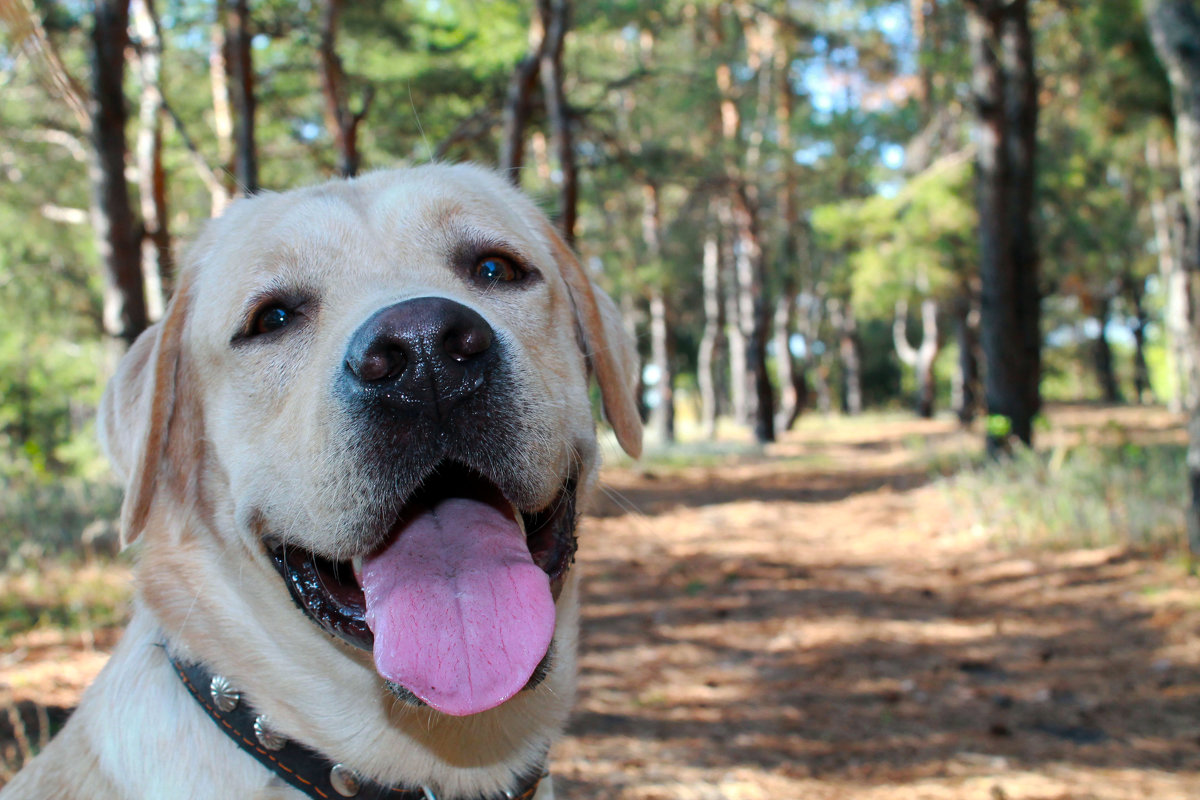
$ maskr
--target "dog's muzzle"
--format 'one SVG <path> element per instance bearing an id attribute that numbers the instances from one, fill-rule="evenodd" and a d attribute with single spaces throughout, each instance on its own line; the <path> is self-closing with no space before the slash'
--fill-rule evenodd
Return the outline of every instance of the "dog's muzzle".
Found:
<path id="1" fill-rule="evenodd" d="M 421 297 L 396 304 L 375 313 L 352 334 L 336 386 L 348 416 L 358 463 L 372 476 L 366 500 L 375 509 L 359 536 L 360 544 L 331 555 L 297 547 L 296 536 L 267 536 L 268 551 L 298 607 L 328 632 L 355 646 L 371 650 L 380 677 L 438 710 L 455 715 L 475 714 L 493 708 L 542 678 L 555 631 L 556 603 L 575 552 L 577 473 L 560 475 L 556 494 L 546 500 L 545 473 L 523 455 L 530 439 L 521 423 L 519 389 L 513 381 L 504 343 L 479 313 L 446 298 Z"/>

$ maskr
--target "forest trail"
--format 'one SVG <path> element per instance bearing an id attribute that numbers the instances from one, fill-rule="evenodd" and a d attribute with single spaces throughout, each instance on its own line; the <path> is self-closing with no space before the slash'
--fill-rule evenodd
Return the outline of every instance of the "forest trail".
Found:
<path id="1" fill-rule="evenodd" d="M 877 427 L 824 432 L 820 420 L 807 420 L 803 431 L 773 449 L 774 459 L 709 469 L 609 471 L 610 494 L 584 528 L 580 560 L 587 574 L 580 698 L 568 740 L 555 750 L 555 767 L 563 796 L 575 800 L 817 800 L 825 798 L 1070 799 L 1200 798 L 1200 590 L 1180 569 L 1112 550 L 1019 554 L 1004 551 L 960 528 L 946 492 L 912 464 L 912 447 L 967 446 L 950 422 L 900 421 Z M 1151 439 L 1171 434 L 1169 422 L 1122 420 Z M 1098 410 L 1082 409 L 1080 422 L 1094 433 L 1110 423 Z"/>
<path id="2" fill-rule="evenodd" d="M 1200 584 L 1175 567 L 1114 550 L 1008 553 L 968 531 L 915 453 L 958 452 L 975 443 L 949 422 L 901 420 L 830 426 L 815 418 L 763 456 L 740 456 L 706 465 L 609 469 L 596 509 L 583 522 L 579 560 L 586 584 L 580 694 L 568 737 L 552 751 L 558 795 L 566 800 L 822 800 L 826 798 L 1032 800 L 1200 797 Z M 0 660 L 0 710 L 15 705 L 35 730 L 37 702 L 59 717 L 100 667 L 118 632 L 108 628 L 90 641 L 51 631 L 32 632 Z M 1121 422 L 1149 438 L 1178 435 L 1174 422 L 1163 415 Z M 1103 432 L 1112 412 L 1083 410 L 1083 427 Z M 12 728 L 0 712 L 0 747 L 13 748 Z"/>

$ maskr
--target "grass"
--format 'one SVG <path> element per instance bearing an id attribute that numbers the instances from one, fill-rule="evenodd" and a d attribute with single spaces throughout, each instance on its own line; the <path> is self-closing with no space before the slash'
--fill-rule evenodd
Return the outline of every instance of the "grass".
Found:
<path id="1" fill-rule="evenodd" d="M 85 559 L 111 552 L 114 533 L 113 522 L 119 515 L 121 490 L 114 482 L 76 477 L 66 477 L 52 481 L 14 481 L 0 491 L 0 572 L 15 572 L 36 567 L 46 559 Z"/>
<path id="2" fill-rule="evenodd" d="M 130 592 L 128 571 L 125 558 L 115 558 L 117 545 L 115 522 L 119 514 L 121 491 L 111 479 L 79 476 L 40 477 L 29 470 L 7 470 L 0 492 L 0 604 L 0 651 L 10 651 L 18 634 L 44 630 L 87 635 L 95 629 L 123 624 Z"/>
<path id="3" fill-rule="evenodd" d="M 942 481 L 952 504 L 970 527 L 1000 544 L 1015 547 L 1045 547 L 1053 549 L 1123 546 L 1154 551 L 1178 552 L 1184 546 L 1183 492 L 1186 485 L 1185 447 L 1175 444 L 1127 444 L 1060 446 L 1044 453 L 1021 450 L 1005 461 L 968 466 Z"/>
<path id="4" fill-rule="evenodd" d="M 42 630 L 60 632 L 64 634 L 89 634 L 97 629 L 116 626 L 124 623 L 132 590 L 127 568 L 99 563 L 78 567 L 47 562 L 39 569 L 4 575 L 4 590 L 0 595 L 0 650 L 7 652 L 13 649 L 15 637 Z"/>

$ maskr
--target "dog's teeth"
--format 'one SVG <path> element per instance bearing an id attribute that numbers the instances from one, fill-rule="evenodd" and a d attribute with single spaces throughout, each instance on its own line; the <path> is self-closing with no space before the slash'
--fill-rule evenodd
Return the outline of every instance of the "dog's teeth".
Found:
<path id="1" fill-rule="evenodd" d="M 351 559 L 352 567 L 356 578 L 361 578 L 362 572 L 363 559 L 362 556 L 356 556 Z"/>
<path id="2" fill-rule="evenodd" d="M 527 535 L 525 520 L 523 514 L 518 510 L 514 508 L 514 512 L 515 520 L 523 536 Z"/>

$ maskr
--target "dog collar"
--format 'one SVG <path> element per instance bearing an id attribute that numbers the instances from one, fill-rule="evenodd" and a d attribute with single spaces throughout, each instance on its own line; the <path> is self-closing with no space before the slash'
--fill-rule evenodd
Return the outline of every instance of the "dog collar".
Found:
<path id="1" fill-rule="evenodd" d="M 256 713 L 226 678 L 210 673 L 200 664 L 182 663 L 170 656 L 170 663 L 186 688 L 228 738 L 280 778 L 309 797 L 324 800 L 351 798 L 358 800 L 440 800 L 431 787 L 383 786 L 359 775 L 347 765 L 334 762 L 308 747 L 274 732 L 266 715 Z M 481 795 L 477 800 L 532 800 L 542 779 L 548 774 L 544 769 L 538 769 L 518 782 L 515 788 L 490 797 Z"/>

